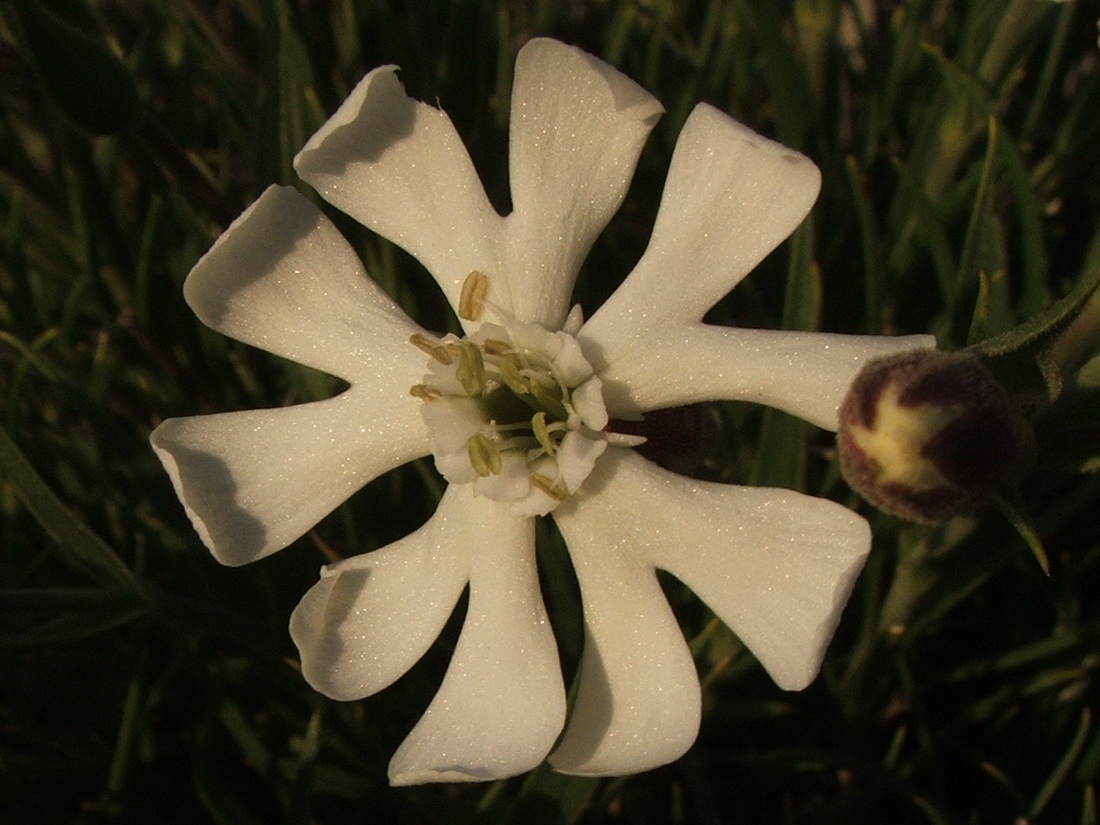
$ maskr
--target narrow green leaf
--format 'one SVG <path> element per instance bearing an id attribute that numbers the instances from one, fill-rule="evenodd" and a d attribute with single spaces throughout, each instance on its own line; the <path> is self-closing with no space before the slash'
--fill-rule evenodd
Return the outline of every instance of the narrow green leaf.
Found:
<path id="1" fill-rule="evenodd" d="M 195 748 L 193 758 L 193 775 L 196 794 L 212 820 L 220 825 L 262 825 L 263 820 L 253 811 L 259 790 L 261 795 L 266 789 L 258 784 L 234 782 L 231 773 L 227 769 L 227 762 L 235 764 L 235 760 L 228 759 L 227 754 L 232 754 L 232 749 L 227 749 L 225 740 L 214 736 L 219 729 L 215 726 L 212 720 L 208 720 L 198 727 L 195 737 Z"/>
<path id="2" fill-rule="evenodd" d="M 1006 332 L 1014 326 L 1015 321 L 1011 306 L 1011 302 L 1006 275 L 1001 269 L 988 276 L 985 271 L 979 271 L 978 289 L 967 337 L 967 341 L 976 342 Z"/>
<path id="3" fill-rule="evenodd" d="M 1019 301 L 1019 309 L 1023 317 L 1030 317 L 1039 312 L 1050 303 L 1049 288 L 1047 284 L 1048 268 L 1048 257 L 1045 245 L 1044 226 L 1045 218 L 1040 200 L 1014 136 L 1003 130 L 999 130 L 998 147 L 1002 176 L 1000 181 L 1007 194 L 1011 194 L 1015 206 L 1017 235 L 1021 251 L 1021 268 L 1019 273 L 1013 273 L 1022 292 Z"/>
<path id="4" fill-rule="evenodd" d="M 147 693 L 146 675 L 147 667 L 147 656 L 142 655 L 128 687 L 124 703 L 113 755 L 108 775 L 107 784 L 102 805 L 109 811 L 112 807 L 125 791 L 142 730 L 140 723 Z"/>
<path id="5" fill-rule="evenodd" d="M 954 284 L 954 312 L 958 317 L 962 310 L 961 303 L 968 290 L 976 287 L 982 272 L 987 276 L 994 274 L 986 264 L 983 254 L 985 235 L 993 220 L 993 177 L 998 128 L 996 119 L 991 116 L 988 120 L 988 135 L 986 151 L 959 261 Z"/>
<path id="6" fill-rule="evenodd" d="M 131 571 L 108 545 L 77 518 L 59 499 L 37 473 L 5 430 L 0 427 L 0 475 L 7 477 L 23 503 L 61 549 L 63 559 L 101 583 L 121 587 L 132 592 L 140 592 L 139 584 Z"/>
<path id="7" fill-rule="evenodd" d="M 1096 266 L 1092 271 L 1085 275 L 1071 292 L 1039 314 L 1005 334 L 981 343 L 979 347 L 982 353 L 988 356 L 1000 355 L 1041 344 L 1060 331 L 1073 320 L 1074 314 L 1091 298 L 1093 293 L 1100 285 L 1100 266 Z"/>
<path id="8" fill-rule="evenodd" d="M 246 763 L 261 775 L 266 776 L 270 771 L 274 762 L 271 754 L 253 720 L 249 719 L 237 703 L 227 699 L 221 706 L 218 715 L 226 730 L 238 746 Z"/>
<path id="9" fill-rule="evenodd" d="M 979 766 L 983 772 L 993 779 L 995 783 L 1003 789 L 1017 808 L 1024 808 L 1024 796 L 1021 790 L 1015 782 L 998 766 L 988 761 L 982 761 Z"/>
<path id="10" fill-rule="evenodd" d="M 1048 557 L 1042 542 L 1030 518 L 1021 506 L 1001 495 L 996 495 L 992 500 L 997 509 L 1006 517 L 1026 544 L 1045 574 L 1050 575 L 1050 569 Z"/>
<path id="11" fill-rule="evenodd" d="M 135 124 L 141 118 L 141 109 L 136 86 L 126 66 L 102 43 L 85 32 L 75 28 L 44 7 L 36 0 L 25 0 L 15 4 L 26 44 L 46 91 L 62 111 L 78 128 L 94 136 L 118 133 Z"/>
<path id="12" fill-rule="evenodd" d="M 884 287 L 882 280 L 883 271 L 880 232 L 866 187 L 866 181 L 855 157 L 849 155 L 846 159 L 846 169 L 849 187 L 854 202 L 861 239 L 863 256 L 866 332 L 873 334 L 879 333 L 885 320 L 883 307 Z"/>
<path id="13" fill-rule="evenodd" d="M 1100 354 L 1089 359 L 1078 371 L 1075 377 L 1076 386 L 1088 390 L 1100 390 Z"/>
<path id="14" fill-rule="evenodd" d="M 599 784 L 598 778 L 570 776 L 554 772 L 545 763 L 528 775 L 519 796 L 505 816 L 497 821 L 507 825 L 570 825 L 579 821 L 589 806 Z"/>
<path id="15" fill-rule="evenodd" d="M 0 648 L 37 648 L 47 645 L 68 643 L 90 638 L 119 628 L 143 615 L 146 609 L 143 604 L 135 603 L 131 597 L 128 601 L 120 601 L 116 608 L 108 611 L 85 613 L 73 613 L 52 617 L 31 626 L 0 634 Z"/>
<path id="16" fill-rule="evenodd" d="M 1091 711 L 1086 707 L 1083 711 L 1077 730 L 1069 746 L 1034 799 L 1029 811 L 1029 819 L 1034 820 L 1041 813 L 1067 776 L 1073 764 L 1083 749 L 1091 724 Z"/>
<path id="17" fill-rule="evenodd" d="M 1100 315 L 1100 308 L 1088 306 L 1100 284 L 1100 264 L 1082 279 L 1069 294 L 1030 320 L 1001 335 L 980 342 L 974 349 L 985 358 L 990 369 L 1012 390 L 1046 394 L 1047 402 L 1055 400 L 1060 395 L 1065 377 L 1062 370 L 1072 359 L 1075 351 L 1094 342 Z"/>

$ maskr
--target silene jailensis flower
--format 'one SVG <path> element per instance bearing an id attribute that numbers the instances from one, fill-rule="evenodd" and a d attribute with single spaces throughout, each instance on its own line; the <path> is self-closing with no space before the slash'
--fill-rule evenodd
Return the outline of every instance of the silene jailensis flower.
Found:
<path id="1" fill-rule="evenodd" d="M 875 356 L 932 344 L 928 337 L 896 339 L 728 328 L 702 324 L 703 314 L 799 225 L 817 196 L 820 173 L 808 158 L 759 136 L 707 104 L 694 109 L 679 136 L 650 244 L 624 283 L 588 321 L 570 303 L 574 281 L 593 241 L 623 201 L 642 146 L 663 107 L 612 67 L 572 47 L 539 38 L 518 54 L 511 107 L 509 167 L 513 212 L 503 217 L 491 207 L 468 155 L 446 113 L 407 97 L 391 65 L 371 71 L 296 158 L 295 169 L 331 204 L 408 251 L 426 267 L 458 314 L 463 334 L 437 335 L 416 325 L 367 275 L 350 246 L 318 208 L 291 188 L 271 187 L 227 230 L 187 277 L 184 296 L 202 322 L 225 335 L 348 380 L 350 389 L 321 403 L 166 420 L 151 438 L 200 537 L 223 564 L 242 565 L 286 547 L 363 485 L 394 467 L 430 454 L 449 483 L 434 515 L 422 528 L 393 544 L 325 567 L 290 619 L 306 680 L 327 696 L 351 701 L 379 691 L 404 674 L 432 644 L 468 586 L 468 609 L 451 663 L 435 699 L 390 762 L 394 784 L 498 778 L 526 771 L 546 759 L 562 773 L 622 775 L 668 763 L 683 754 L 698 734 L 701 697 L 694 663 L 655 575 L 662 568 L 685 583 L 738 634 L 782 688 L 801 689 L 813 679 L 870 543 L 865 521 L 836 503 L 789 491 L 708 483 L 673 474 L 643 459 L 610 422 L 693 402 L 733 398 L 768 404 L 833 429 L 845 390 L 862 363 Z M 582 595 L 585 638 L 575 701 L 569 715 L 555 640 L 540 596 L 535 559 L 535 516 L 551 515 L 566 542 Z"/>

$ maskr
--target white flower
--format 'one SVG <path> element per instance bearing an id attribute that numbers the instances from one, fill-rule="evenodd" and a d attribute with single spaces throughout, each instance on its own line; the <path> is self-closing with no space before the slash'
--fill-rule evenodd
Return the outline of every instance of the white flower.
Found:
<path id="1" fill-rule="evenodd" d="M 796 690 L 811 682 L 870 544 L 865 521 L 835 503 L 792 492 L 701 482 L 667 472 L 640 457 L 607 423 L 661 408 L 714 399 L 745 399 L 775 406 L 831 429 L 850 379 L 868 358 L 931 343 L 927 338 L 890 339 L 736 329 L 702 324 L 703 314 L 797 226 L 816 199 L 820 174 L 808 159 L 753 133 L 710 106 L 697 106 L 679 137 L 649 247 L 625 282 L 587 323 L 569 306 L 574 280 L 593 240 L 621 204 L 646 135 L 663 109 L 655 99 L 614 69 L 572 47 L 535 39 L 518 54 L 512 102 L 509 165 L 514 212 L 502 218 L 490 205 L 461 141 L 444 112 L 406 97 L 392 66 L 372 71 L 296 158 L 296 170 L 332 204 L 412 253 L 430 272 L 461 317 L 466 337 L 432 335 L 416 325 L 368 278 L 352 249 L 318 209 L 293 189 L 272 187 L 230 227 L 189 275 L 185 298 L 203 322 L 228 336 L 347 379 L 351 388 L 333 399 L 299 406 L 167 420 L 151 438 L 199 535 L 222 563 L 240 565 L 284 548 L 369 480 L 429 453 L 450 483 L 429 523 L 395 544 L 325 568 L 292 616 L 291 628 L 308 682 L 330 697 L 353 700 L 377 692 L 399 678 L 431 646 L 468 584 L 470 607 L 439 693 L 390 763 L 394 784 L 498 778 L 529 770 L 547 757 L 559 772 L 594 775 L 637 772 L 675 760 L 693 743 L 700 719 L 700 688 L 694 664 L 654 573 L 659 567 L 682 580 L 739 635 L 781 687 Z M 563 676 L 536 578 L 534 513 L 551 513 L 569 548 L 583 598 L 585 644 L 576 701 L 567 725 Z"/>

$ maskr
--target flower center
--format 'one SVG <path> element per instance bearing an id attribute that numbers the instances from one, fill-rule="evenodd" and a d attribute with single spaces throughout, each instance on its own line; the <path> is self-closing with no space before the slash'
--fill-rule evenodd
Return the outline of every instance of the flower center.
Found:
<path id="1" fill-rule="evenodd" d="M 579 489 L 608 445 L 607 418 L 601 383 L 573 335 L 565 331 L 551 332 L 538 325 L 518 322 L 497 311 L 502 323 L 484 323 L 477 331 L 462 339 L 450 333 L 437 341 L 417 333 L 409 341 L 429 355 L 428 373 L 410 392 L 424 401 L 421 411 L 429 431 L 437 468 L 451 484 L 473 483 L 477 494 L 510 503 L 524 515 L 544 515 Z M 458 312 L 465 320 L 480 320 L 488 290 L 486 277 L 474 271 L 465 282 Z"/>

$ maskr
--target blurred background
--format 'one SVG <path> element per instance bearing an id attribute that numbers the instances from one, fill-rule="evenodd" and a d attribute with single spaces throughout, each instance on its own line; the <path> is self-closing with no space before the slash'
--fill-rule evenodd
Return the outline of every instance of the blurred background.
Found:
<path id="1" fill-rule="evenodd" d="M 219 567 L 193 532 L 146 438 L 165 417 L 290 404 L 334 395 L 341 382 L 206 331 L 182 301 L 184 276 L 228 224 L 272 182 L 297 185 L 290 159 L 367 70 L 393 62 L 411 95 L 444 107 L 464 138 L 496 207 L 508 211 L 506 152 L 511 72 L 516 51 L 531 36 L 554 36 L 604 58 L 650 90 L 667 108 L 645 149 L 627 202 L 592 250 L 575 297 L 591 314 L 644 251 L 677 133 L 694 104 L 703 100 L 814 159 L 824 174 L 823 192 L 808 221 L 707 317 L 712 323 L 853 333 L 934 333 L 943 349 L 958 349 L 1008 331 L 1089 280 L 1100 263 L 1100 10 L 1086 2 L 912 0 L 567 0 L 2 0 L 0 21 L 0 823 L 933 823 L 1096 823 L 1100 730 L 1095 718 L 1100 632 L 1100 450 L 1100 366 L 1088 360 L 1037 427 L 1036 462 L 1021 481 L 1017 525 L 992 507 L 932 529 L 874 512 L 849 490 L 837 472 L 834 437 L 779 413 L 744 404 L 705 404 L 652 417 L 678 437 L 654 438 L 653 458 L 698 478 L 801 489 L 846 503 L 871 519 L 876 543 L 817 681 L 799 694 L 779 691 L 737 639 L 673 578 L 661 579 L 693 649 L 705 691 L 700 739 L 678 763 L 632 778 L 592 780 L 538 771 L 499 783 L 389 788 L 385 764 L 440 684 L 464 605 L 430 654 L 395 686 L 357 703 L 327 701 L 303 682 L 286 628 L 290 612 L 325 562 L 378 548 L 418 527 L 431 514 L 443 484 L 428 459 L 379 478 L 286 551 L 240 570 Z M 441 331 L 455 322 L 427 275 L 408 255 L 327 208 L 377 279 L 420 323 Z M 568 680 L 580 656 L 579 597 L 560 538 L 543 518 L 538 561 Z"/>

